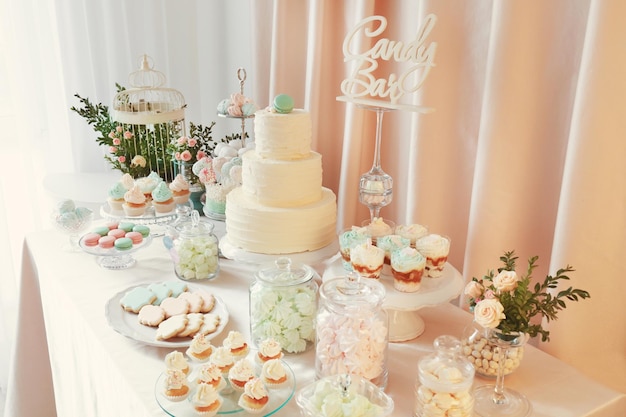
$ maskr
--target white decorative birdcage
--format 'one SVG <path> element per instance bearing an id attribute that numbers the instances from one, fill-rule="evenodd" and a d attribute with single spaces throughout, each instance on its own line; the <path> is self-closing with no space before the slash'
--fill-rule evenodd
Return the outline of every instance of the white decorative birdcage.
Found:
<path id="1" fill-rule="evenodd" d="M 119 91 L 114 97 L 111 114 L 111 118 L 121 126 L 122 131 L 131 133 L 128 139 L 133 141 L 132 147 L 137 155 L 142 156 L 145 163 L 143 169 L 133 171 L 135 177 L 142 176 L 150 172 L 157 172 L 164 180 L 169 181 L 173 178 L 175 171 L 172 161 L 172 156 L 168 151 L 168 145 L 180 137 L 186 135 L 185 128 L 185 103 L 184 96 L 177 90 L 164 87 L 166 79 L 163 73 L 154 69 L 150 57 L 143 55 L 139 70 L 132 72 L 129 76 L 129 82 L 130 88 Z"/>

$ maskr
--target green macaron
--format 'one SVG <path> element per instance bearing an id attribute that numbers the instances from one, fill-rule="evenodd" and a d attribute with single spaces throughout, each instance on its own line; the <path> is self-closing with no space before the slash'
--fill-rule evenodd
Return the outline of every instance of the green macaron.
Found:
<path id="1" fill-rule="evenodd" d="M 122 238 L 116 239 L 114 245 L 118 250 L 126 250 L 131 249 L 133 244 L 131 239 L 129 238 L 124 237 Z"/>
<path id="2" fill-rule="evenodd" d="M 284 94 L 279 94 L 274 98 L 273 105 L 274 109 L 279 113 L 289 113 L 293 110 L 294 106 L 294 102 L 292 97 L 288 95 Z"/>
<path id="3" fill-rule="evenodd" d="M 139 232 L 144 238 L 148 236 L 150 233 L 150 229 L 148 226 L 144 225 L 135 225 L 132 229 L 132 231 Z"/>

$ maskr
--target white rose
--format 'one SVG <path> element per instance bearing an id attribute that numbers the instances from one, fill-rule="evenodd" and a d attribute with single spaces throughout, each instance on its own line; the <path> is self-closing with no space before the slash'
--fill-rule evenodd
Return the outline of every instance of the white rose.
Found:
<path id="1" fill-rule="evenodd" d="M 500 324 L 501 320 L 505 319 L 504 308 L 500 302 L 496 299 L 484 299 L 477 303 L 474 309 L 474 317 L 476 322 L 483 327 L 488 328 L 495 328 Z"/>
<path id="2" fill-rule="evenodd" d="M 493 282 L 494 286 L 498 291 L 503 292 L 507 292 L 512 291 L 517 288 L 517 284 L 519 280 L 515 271 L 510 271 L 502 270 L 498 275 L 494 277 Z"/>
<path id="3" fill-rule="evenodd" d="M 474 299 L 476 299 L 481 296 L 484 290 L 484 289 L 483 285 L 476 281 L 471 280 L 465 287 L 464 293 Z"/>

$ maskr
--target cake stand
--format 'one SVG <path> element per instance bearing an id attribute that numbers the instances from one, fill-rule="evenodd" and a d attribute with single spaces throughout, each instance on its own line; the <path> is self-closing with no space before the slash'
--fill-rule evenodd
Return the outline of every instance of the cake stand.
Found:
<path id="1" fill-rule="evenodd" d="M 190 207 L 193 211 L 193 204 L 190 199 L 187 203 L 175 206 L 177 209 L 166 213 L 157 213 L 152 205 L 147 208 L 143 216 L 126 216 L 123 211 L 113 211 L 108 204 L 105 204 L 100 207 L 100 214 L 105 221 L 120 222 L 128 222 L 136 224 L 149 225 L 151 226 L 151 235 L 156 236 L 162 236 L 165 232 L 165 227 L 175 220 L 178 217 L 178 207 Z"/>
<path id="2" fill-rule="evenodd" d="M 143 238 L 142 242 L 138 244 L 134 244 L 129 250 L 120 250 L 116 248 L 102 248 L 98 246 L 88 246 L 84 244 L 82 236 L 79 241 L 79 245 L 82 250 L 87 253 L 96 256 L 97 262 L 102 268 L 113 270 L 120 270 L 132 267 L 136 262 L 132 254 L 150 244 L 152 240 L 152 235 L 148 235 L 147 237 Z"/>
<path id="3" fill-rule="evenodd" d="M 419 291 L 412 293 L 406 293 L 398 291 L 393 287 L 393 278 L 390 273 L 388 264 L 384 267 L 380 279 L 386 290 L 386 296 L 383 305 L 388 314 L 389 322 L 389 342 L 399 342 L 411 340 L 421 335 L 425 329 L 425 323 L 418 313 L 420 308 L 435 306 L 450 301 L 461 294 L 463 287 L 463 276 L 451 264 L 446 263 L 442 276 L 437 278 L 423 277 Z M 329 265 L 323 274 L 323 281 L 345 275 L 349 272 L 343 267 L 341 257 L 339 254 Z"/>

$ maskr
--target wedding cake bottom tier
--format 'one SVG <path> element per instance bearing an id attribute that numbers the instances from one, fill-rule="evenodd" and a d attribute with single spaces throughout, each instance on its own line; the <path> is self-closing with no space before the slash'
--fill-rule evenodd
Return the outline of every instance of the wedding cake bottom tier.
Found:
<path id="1" fill-rule="evenodd" d="M 336 240 L 336 196 L 330 189 L 322 188 L 322 197 L 320 201 L 295 208 L 281 208 L 265 206 L 250 200 L 239 186 L 227 195 L 226 214 L 226 231 L 230 244 L 250 252 L 266 254 L 285 254 L 319 250 Z"/>

